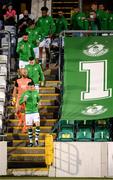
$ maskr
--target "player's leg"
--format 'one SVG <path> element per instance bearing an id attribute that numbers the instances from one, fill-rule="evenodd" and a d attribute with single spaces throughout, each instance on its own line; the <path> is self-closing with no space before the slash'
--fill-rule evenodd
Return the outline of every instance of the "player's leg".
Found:
<path id="1" fill-rule="evenodd" d="M 33 131 L 32 127 L 33 125 L 32 114 L 25 114 L 26 125 L 28 126 L 28 134 L 29 142 L 28 147 L 32 147 L 33 145 Z"/>
<path id="2" fill-rule="evenodd" d="M 51 39 L 49 38 L 47 38 L 45 42 L 45 46 L 46 56 L 46 64 L 48 67 L 48 65 L 50 61 L 50 47 Z"/>
<path id="3" fill-rule="evenodd" d="M 26 124 L 25 117 L 25 104 L 22 104 L 21 111 L 22 109 L 23 115 L 22 113 L 23 125 L 22 132 L 25 133 L 26 133 L 28 128 Z"/>
<path id="4" fill-rule="evenodd" d="M 33 48 L 33 50 L 35 55 L 36 63 L 39 63 L 39 47 L 37 47 Z"/>
<path id="5" fill-rule="evenodd" d="M 23 122 L 23 120 L 21 110 L 21 105 L 19 105 L 19 98 L 20 100 L 19 96 L 17 99 L 15 109 L 16 107 L 16 116 L 18 120 L 18 126 L 21 126 Z"/>
<path id="6" fill-rule="evenodd" d="M 39 48 L 39 63 L 42 64 L 42 59 L 43 49 L 45 46 L 45 38 L 41 43 L 40 41 Z"/>
<path id="7" fill-rule="evenodd" d="M 39 145 L 39 141 L 40 127 L 40 118 L 39 113 L 34 113 L 34 117 L 35 129 L 35 146 L 38 146 Z"/>

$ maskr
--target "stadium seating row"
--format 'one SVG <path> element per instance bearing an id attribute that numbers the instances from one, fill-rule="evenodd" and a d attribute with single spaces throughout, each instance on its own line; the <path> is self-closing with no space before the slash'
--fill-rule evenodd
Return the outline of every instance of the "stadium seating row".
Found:
<path id="1" fill-rule="evenodd" d="M 58 136 L 57 140 L 60 141 L 75 141 L 86 142 L 91 141 L 102 142 L 111 141 L 112 138 L 111 137 L 110 124 L 108 120 L 107 122 L 103 120 L 99 121 L 78 121 L 72 122 L 65 120 L 61 120 L 59 123 L 59 127 Z"/>

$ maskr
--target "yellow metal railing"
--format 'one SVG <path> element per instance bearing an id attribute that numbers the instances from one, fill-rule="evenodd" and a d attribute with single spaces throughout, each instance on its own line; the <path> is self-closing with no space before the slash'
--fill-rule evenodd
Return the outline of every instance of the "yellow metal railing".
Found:
<path id="1" fill-rule="evenodd" d="M 45 137 L 45 161 L 47 166 L 51 166 L 53 164 L 54 158 L 54 149 L 53 136 L 51 134 L 47 134 Z"/>

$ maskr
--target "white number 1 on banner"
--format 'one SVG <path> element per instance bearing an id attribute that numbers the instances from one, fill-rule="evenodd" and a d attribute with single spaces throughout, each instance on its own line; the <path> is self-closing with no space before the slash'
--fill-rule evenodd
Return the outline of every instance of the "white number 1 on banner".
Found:
<path id="1" fill-rule="evenodd" d="M 81 92 L 81 100 L 84 101 L 102 99 L 108 98 L 112 96 L 112 88 L 107 89 L 107 60 L 103 60 L 99 61 L 84 61 L 80 62 L 79 71 L 82 72 L 86 72 L 86 90 Z"/>

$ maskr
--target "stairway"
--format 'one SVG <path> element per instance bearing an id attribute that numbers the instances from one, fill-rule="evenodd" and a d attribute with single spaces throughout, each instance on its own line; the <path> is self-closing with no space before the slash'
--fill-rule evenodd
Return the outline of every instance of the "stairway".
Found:
<path id="1" fill-rule="evenodd" d="M 52 15 L 55 20 L 58 16 L 57 14 L 59 13 L 56 13 L 60 10 L 62 10 L 64 13 L 65 18 L 70 22 L 71 11 L 72 7 L 75 7 L 73 6 L 78 5 L 79 1 L 80 0 L 58 0 L 60 1 L 56 0 L 52 0 Z"/>
<path id="2" fill-rule="evenodd" d="M 12 105 L 8 106 L 8 119 L 6 120 L 7 124 L 7 133 L 6 131 L 8 146 L 8 175 L 34 175 L 47 176 L 48 174 L 48 169 L 45 162 L 45 146 L 44 142 L 46 133 L 50 133 L 58 119 L 59 100 L 60 96 L 59 91 L 59 84 L 60 82 L 56 80 L 48 80 L 50 81 L 46 81 L 45 87 L 41 87 L 40 90 L 41 102 L 40 100 L 39 110 L 40 108 L 41 125 L 40 129 L 41 129 L 39 140 L 39 146 L 37 147 L 26 147 L 26 143 L 28 139 L 27 133 L 22 133 L 22 127 L 18 127 L 17 124 L 18 124 L 18 120 L 14 118 L 14 109 Z M 54 139 L 56 138 L 56 134 L 54 132 L 53 135 Z M 47 78 L 50 79 L 50 78 L 51 77 Z"/>

